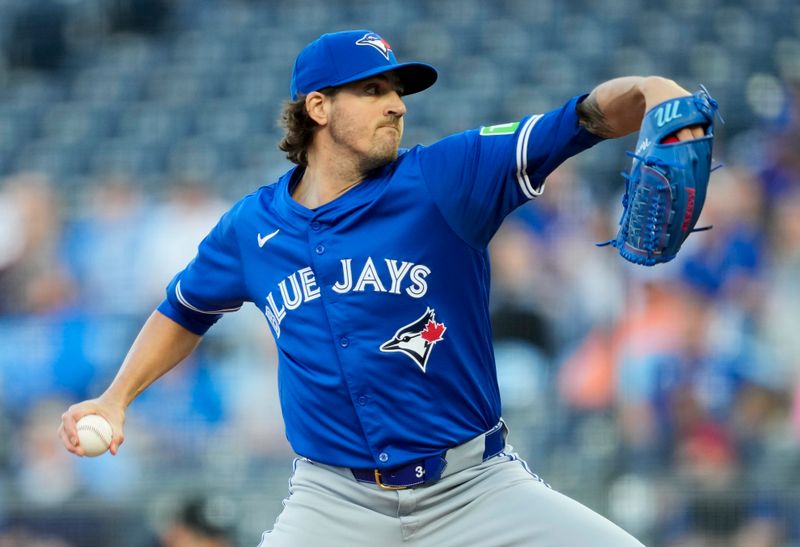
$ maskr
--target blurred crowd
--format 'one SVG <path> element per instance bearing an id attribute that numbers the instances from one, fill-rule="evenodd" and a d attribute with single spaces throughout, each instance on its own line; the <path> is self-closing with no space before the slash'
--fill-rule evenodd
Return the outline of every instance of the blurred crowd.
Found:
<path id="1" fill-rule="evenodd" d="M 758 130 L 742 137 L 768 143 L 758 163 L 729 165 L 714 173 L 701 222 L 714 229 L 690 237 L 676 261 L 650 269 L 627 264 L 613 251 L 592 245 L 613 236 L 620 207 L 617 198 L 603 199 L 577 161 L 569 161 L 550 177 L 544 195 L 511 215 L 492 244 L 494 291 L 492 300 L 499 375 L 513 441 L 553 486 L 590 503 L 640 536 L 662 545 L 709 545 L 776 546 L 800 542 L 800 500 L 795 486 L 800 478 L 800 168 L 793 143 L 800 142 L 796 115 L 784 125 Z M 262 316 L 254 309 L 222 319 L 190 360 L 152 386 L 130 409 L 126 443 L 120 456 L 80 461 L 60 449 L 54 432 L 60 414 L 69 403 L 99 394 L 112 377 L 143 320 L 161 300 L 170 277 L 192 258 L 197 244 L 227 206 L 199 181 L 185 180 L 166 187 L 161 195 L 144 194 L 121 174 L 87 189 L 79 211 L 68 216 L 59 207 L 58 182 L 38 173 L 21 173 L 0 182 L 0 433 L 5 440 L 0 451 L 0 515 L 0 545 L 100 545 L 109 525 L 97 512 L 112 506 L 123 522 L 158 499 L 174 505 L 186 496 L 218 491 L 242 504 L 243 487 L 258 491 L 250 510 L 236 510 L 236 527 L 250 515 L 251 532 L 269 527 L 275 514 L 264 508 L 284 495 L 282 483 L 263 492 L 265 468 L 287 477 L 290 452 L 283 437 L 275 386 L 275 352 Z M 120 545 L 149 545 L 174 524 L 162 511 Z"/>
<path id="2" fill-rule="evenodd" d="M 328 2 L 277 1 L 127 0 L 110 3 L 0 0 L 0 13 L 23 12 L 17 25 L 0 19 L 0 42 L 15 44 L 0 71 L 0 81 L 28 78 L 6 70 L 48 69 L 57 49 L 57 64 L 84 63 L 73 80 L 53 78 L 46 86 L 12 88 L 13 105 L 0 107 L 0 238 L 0 547 L 173 547 L 255 545 L 280 510 L 293 457 L 284 437 L 276 386 L 277 355 L 261 310 L 252 305 L 219 321 L 193 356 L 146 391 L 129 409 L 125 443 L 117 457 L 77 459 L 61 449 L 55 430 L 68 404 L 98 395 L 109 384 L 142 323 L 163 298 L 165 285 L 193 256 L 197 245 L 253 174 L 262 185 L 286 167 L 272 145 L 275 128 L 262 109 L 284 97 L 284 78 L 260 58 L 287 64 L 303 41 L 290 27 L 301 10 L 308 28 L 330 30 L 333 18 L 345 29 L 356 12 L 394 18 L 409 53 L 438 64 L 453 63 L 427 99 L 409 99 L 408 145 L 434 140 L 493 106 L 492 116 L 543 110 L 583 88 L 609 61 L 615 74 L 669 67 L 659 52 L 628 47 L 625 22 L 638 0 L 605 0 L 593 8 L 607 13 L 608 21 L 570 14 L 581 2 L 498 2 L 501 19 L 475 29 L 489 3 L 417 0 L 402 9 L 387 3 L 362 2 L 350 11 Z M 551 485 L 620 523 L 648 545 L 772 547 L 800 545 L 800 123 L 798 91 L 764 74 L 749 79 L 742 103 L 739 66 L 711 42 L 689 64 L 718 84 L 722 97 L 740 100 L 714 153 L 727 165 L 713 174 L 701 224 L 714 228 L 691 236 L 675 261 L 650 269 L 627 264 L 613 249 L 593 246 L 615 236 L 623 179 L 612 181 L 600 167 L 624 167 L 618 143 L 604 143 L 551 174 L 544 194 L 509 217 L 492 243 L 493 292 L 491 304 L 499 379 L 512 443 Z M 736 8 L 722 8 L 713 0 L 672 0 L 666 6 L 677 14 L 716 5 L 715 29 L 763 61 L 772 45 L 781 56 L 782 76 L 800 78 L 800 42 L 789 38 L 762 46 L 758 22 L 783 20 L 780 32 L 797 37 L 800 11 L 791 2 L 738 0 Z M 108 33 L 117 28 L 155 34 L 166 25 L 179 40 L 120 41 L 136 47 L 108 48 L 99 74 L 92 63 L 93 38 L 75 31 L 75 12 Z M 55 116 L 64 131 L 50 135 L 38 101 L 60 92 L 65 109 L 97 100 L 114 111 L 107 117 Z M 211 153 L 230 140 L 259 161 L 216 165 Z M 183 147 L 180 138 L 201 146 L 182 163 L 154 159 L 149 152 Z M 189 131 L 179 116 L 214 111 L 225 123 Z M 64 34 L 42 32 L 39 11 L 59 15 Z M 666 18 L 656 28 L 663 38 L 691 27 Z M 200 101 L 202 85 L 219 80 L 230 88 Z M 550 44 L 564 26 L 587 39 Z M 106 122 L 121 117 L 131 113 L 115 137 Z M 168 5 L 187 21 L 162 20 Z M 429 19 L 447 20 L 448 32 L 438 32 Z M 529 51 L 538 48 L 536 70 L 529 71 Z M 155 62 L 174 62 L 157 75 L 150 68 Z M 760 9 L 751 26 L 740 14 Z M 759 122 L 744 105 L 763 109 Z M 252 109 L 222 110 L 236 101 Z M 618 56 L 597 55 L 608 47 L 620 51 Z"/>
<path id="3" fill-rule="evenodd" d="M 88 189 L 81 213 L 68 217 L 60 206 L 57 182 L 37 173 L 21 173 L 0 182 L 0 433 L 5 440 L 0 446 L 0 531 L 6 526 L 23 539 L 2 545 L 33 545 L 17 528 L 49 529 L 55 538 L 73 538 L 75 546 L 106 545 L 109 523 L 93 502 L 110 503 L 124 515 L 142 510 L 142 499 L 182 497 L 192 488 L 201 493 L 212 488 L 234 489 L 249 478 L 248 468 L 278 462 L 279 472 L 289 471 L 291 458 L 282 431 L 275 382 L 275 353 L 264 324 L 245 312 L 221 322 L 195 355 L 141 396 L 131 408 L 127 426 L 129 439 L 120 457 L 84 461 L 66 456 L 54 440 L 56 420 L 70 403 L 98 395 L 110 381 L 142 323 L 164 297 L 166 284 L 194 255 L 197 245 L 227 206 L 197 181 L 175 182 L 160 196 L 146 196 L 130 181 L 119 175 Z M 116 545 L 145 545 L 146 527 Z M 74 501 L 90 508 L 84 519 L 74 519 L 82 512 L 62 513 Z M 270 525 L 273 513 L 262 515 L 259 532 Z M 194 475 L 200 469 L 216 471 L 201 480 Z M 88 525 L 95 521 L 105 521 L 102 527 Z M 283 491 L 271 503 L 278 505 Z M 198 545 L 190 542 L 163 545 Z M 255 487 L 263 485 L 264 473 Z"/>
<path id="4" fill-rule="evenodd" d="M 546 401 L 526 450 L 558 473 L 568 467 L 576 497 L 599 478 L 609 493 L 605 510 L 629 529 L 662 545 L 796 545 L 800 539 L 800 496 L 800 251 L 800 128 L 796 112 L 787 113 L 786 122 L 741 134 L 739 144 L 758 148 L 745 164 L 726 154 L 736 143 L 722 141 L 719 152 L 730 164 L 713 174 L 700 226 L 711 225 L 714 229 L 691 236 L 674 262 L 648 269 L 625 264 L 615 253 L 589 246 L 613 237 L 619 204 L 593 199 L 591 178 L 566 164 L 550 178 L 546 194 L 511 218 L 494 242 L 495 322 L 499 369 L 530 377 L 527 383 L 507 377 L 506 407 L 520 405 L 522 422 L 531 416 L 531 394 Z M 519 384 L 536 388 L 519 391 Z"/>

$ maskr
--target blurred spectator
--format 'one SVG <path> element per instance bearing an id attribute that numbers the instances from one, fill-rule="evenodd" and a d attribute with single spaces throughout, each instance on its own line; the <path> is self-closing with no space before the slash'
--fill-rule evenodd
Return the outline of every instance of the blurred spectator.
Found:
<path id="1" fill-rule="evenodd" d="M 61 258 L 61 242 L 62 228 L 58 203 L 49 179 L 42 174 L 26 173 L 7 179 L 0 188 L 0 210 L 11 211 L 10 215 L 2 220 L 3 228 L 0 232 L 0 314 L 51 313 L 61 310 L 72 301 L 75 289 Z"/>
<path id="2" fill-rule="evenodd" d="M 635 471 L 654 471 L 654 466 L 663 465 L 669 461 L 676 427 L 672 397 L 677 396 L 689 371 L 683 369 L 681 350 L 686 347 L 687 335 L 692 329 L 702 325 L 702 320 L 692 315 L 702 307 L 692 307 L 692 300 L 679 284 L 663 280 L 655 283 L 645 282 L 630 296 L 629 307 L 612 337 L 617 370 L 615 392 L 623 442 L 629 457 L 628 465 Z"/>
<path id="3" fill-rule="evenodd" d="M 553 334 L 555 346 L 560 349 L 576 341 L 595 325 L 613 322 L 621 313 L 624 300 L 623 283 L 619 268 L 618 255 L 595 248 L 594 243 L 608 238 L 607 213 L 599 204 L 596 188 L 576 170 L 576 163 L 573 159 L 561 165 L 549 176 L 542 195 L 513 214 L 515 218 L 519 218 L 540 241 L 541 249 L 534 249 L 532 265 L 542 272 L 541 279 L 529 279 L 539 308 L 555 329 Z M 521 277 L 531 274 L 529 269 L 516 272 Z"/>
<path id="4" fill-rule="evenodd" d="M 670 539 L 667 544 L 674 547 L 690 545 L 700 547 L 732 546 L 737 547 L 778 547 L 783 544 L 784 535 L 775 504 L 765 504 L 747 496 L 741 487 L 742 471 L 731 439 L 720 426 L 706 422 L 695 425 L 678 446 L 677 479 L 681 487 L 682 503 L 675 514 L 671 515 L 667 535 Z"/>
<path id="5" fill-rule="evenodd" d="M 683 259 L 683 280 L 695 288 L 711 296 L 718 296 L 725 301 L 731 301 L 748 314 L 753 314 L 761 301 L 760 277 L 765 260 L 766 242 L 762 228 L 765 207 L 762 188 L 751 172 L 741 167 L 731 167 L 715 172 L 709 188 L 704 208 L 698 226 L 712 225 L 713 229 L 700 235 L 690 236 L 691 245 L 687 245 Z"/>
<path id="6" fill-rule="evenodd" d="M 144 292 L 141 305 L 153 310 L 165 296 L 165 288 L 174 275 L 185 267 L 194 256 L 201 241 L 215 224 L 226 208 L 226 204 L 210 191 L 207 186 L 195 181 L 184 181 L 170 186 L 165 201 L 157 206 L 147 224 L 141 228 L 146 251 L 142 257 L 140 266 L 143 277 L 139 283 Z"/>
<path id="7" fill-rule="evenodd" d="M 16 490 L 21 499 L 41 507 L 56 507 L 60 506 L 76 495 L 80 488 L 80 484 L 75 472 L 75 462 L 65 458 L 59 450 L 57 443 L 53 442 L 53 417 L 59 414 L 58 408 L 65 403 L 61 400 L 44 400 L 30 409 L 24 424 L 20 429 L 22 434 L 18 436 L 19 442 L 12 448 L 11 463 L 18 481 Z"/>
<path id="8" fill-rule="evenodd" d="M 768 127 L 765 141 L 763 164 L 758 166 L 761 185 L 765 188 L 768 199 L 770 205 L 779 203 L 784 195 L 800 189 L 800 156 L 797 152 L 800 148 L 800 80 L 788 86 L 790 88 L 786 114 L 783 118 L 783 123 L 775 127 Z"/>
<path id="9" fill-rule="evenodd" d="M 541 247 L 542 239 L 520 222 L 509 220 L 500 229 L 491 244 L 491 252 L 495 290 L 492 296 L 494 334 L 500 339 L 511 338 L 527 342 L 546 354 L 550 355 L 554 350 L 552 335 L 543 315 L 545 307 L 542 296 L 547 292 L 544 288 L 549 282 L 545 264 L 546 250 Z"/>
<path id="10" fill-rule="evenodd" d="M 173 465 L 177 468 L 201 462 L 208 454 L 207 440 L 216 435 L 216 428 L 224 424 L 226 418 L 224 404 L 220 394 L 221 386 L 215 374 L 221 363 L 208 361 L 206 351 L 197 351 L 178 367 L 172 370 L 138 398 L 132 407 L 133 421 L 143 421 L 151 423 L 148 432 L 161 453 L 160 465 L 166 468 Z M 171 403 L 165 405 L 164 400 Z"/>
<path id="11" fill-rule="evenodd" d="M 800 123 L 795 122 L 796 125 L 786 132 L 770 136 L 770 156 L 761 173 L 762 184 L 766 191 L 771 203 L 777 203 L 786 194 L 800 187 L 800 156 L 796 153 L 800 146 Z"/>
<path id="12" fill-rule="evenodd" d="M 794 431 L 800 440 L 800 335 L 800 285 L 798 281 L 800 277 L 800 187 L 785 196 L 776 206 L 771 219 L 771 238 L 774 255 L 773 267 L 766 282 L 767 294 L 761 323 L 763 339 L 775 353 L 776 359 L 794 388 L 795 409 L 794 414 Z"/>
<path id="13" fill-rule="evenodd" d="M 545 315 L 544 289 L 550 281 L 543 258 L 546 254 L 545 249 L 540 247 L 542 240 L 523 221 L 507 219 L 493 240 L 490 248 L 494 276 L 491 312 L 495 357 L 500 388 L 504 395 L 504 408 L 508 419 L 516 412 L 531 414 L 533 404 L 544 409 L 549 397 L 548 386 L 552 371 L 552 362 L 555 346 L 552 324 Z"/>
<path id="14" fill-rule="evenodd" d="M 765 310 L 763 316 L 764 333 L 771 346 L 778 352 L 781 359 L 797 378 L 800 371 L 800 325 L 800 285 L 798 281 L 800 277 L 800 187 L 785 197 L 777 206 L 771 218 L 771 239 L 774 258 L 771 271 L 766 284 L 767 292 Z"/>
<path id="15" fill-rule="evenodd" d="M 143 267 L 147 249 L 146 230 L 148 219 L 143 196 L 126 178 L 119 176 L 102 181 L 88 193 L 90 197 L 86 213 L 75 221 L 68 233 L 65 244 L 73 271 L 80 287 L 80 301 L 82 309 L 95 313 L 138 315 L 151 312 L 151 302 L 145 298 L 142 280 L 149 274 Z"/>
<path id="16" fill-rule="evenodd" d="M 233 527 L 234 523 L 235 511 L 232 500 L 224 496 L 194 497 L 185 501 L 173 517 L 158 533 L 158 542 L 151 547 L 233 547 Z"/>
<path id="17" fill-rule="evenodd" d="M 610 341 L 611 333 L 608 329 L 601 326 L 592 330 L 566 358 L 559 368 L 557 385 L 560 399 L 570 410 L 579 412 L 607 410 L 612 405 L 615 394 L 616 358 L 615 349 Z"/>

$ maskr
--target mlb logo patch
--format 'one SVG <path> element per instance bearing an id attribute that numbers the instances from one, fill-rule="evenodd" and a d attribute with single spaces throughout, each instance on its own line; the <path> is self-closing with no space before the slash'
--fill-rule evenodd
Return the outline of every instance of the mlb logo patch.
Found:
<path id="1" fill-rule="evenodd" d="M 509 123 L 481 127 L 480 132 L 480 136 L 489 136 L 512 135 L 514 134 L 519 126 L 519 122 L 511 122 Z"/>

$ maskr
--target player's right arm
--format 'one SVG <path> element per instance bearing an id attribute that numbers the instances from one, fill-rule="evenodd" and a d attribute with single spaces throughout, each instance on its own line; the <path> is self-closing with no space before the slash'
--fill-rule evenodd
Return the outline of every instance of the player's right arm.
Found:
<path id="1" fill-rule="evenodd" d="M 137 336 L 112 383 L 100 397 L 72 405 L 62 416 L 59 435 L 65 447 L 69 452 L 83 456 L 83 450 L 78 444 L 76 422 L 86 414 L 99 414 L 108 420 L 114 432 L 110 450 L 115 455 L 124 440 L 123 429 L 126 409 L 134 399 L 150 385 L 192 353 L 202 339 L 200 335 L 193 333 L 156 310 L 148 319 Z"/>
<path id="2" fill-rule="evenodd" d="M 123 430 L 126 409 L 141 392 L 188 356 L 196 348 L 206 331 L 225 313 L 237 310 L 247 298 L 242 275 L 242 266 L 235 227 L 244 198 L 221 218 L 217 224 L 200 244 L 196 256 L 185 269 L 177 274 L 167 288 L 167 297 L 145 323 L 131 347 L 113 382 L 100 397 L 73 405 L 63 414 L 59 434 L 66 449 L 74 454 L 84 455 L 78 444 L 76 422 L 85 414 L 100 414 L 109 421 L 114 433 L 110 449 L 115 455 L 124 439 Z"/>

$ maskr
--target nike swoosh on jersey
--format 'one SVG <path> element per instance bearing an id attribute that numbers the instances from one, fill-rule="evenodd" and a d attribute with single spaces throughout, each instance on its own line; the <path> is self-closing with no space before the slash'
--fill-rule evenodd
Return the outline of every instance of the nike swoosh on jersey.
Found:
<path id="1" fill-rule="evenodd" d="M 276 236 L 280 230 L 279 228 L 272 233 L 262 237 L 260 233 L 257 234 L 257 238 L 259 247 L 261 248 L 265 245 L 267 241 Z"/>

